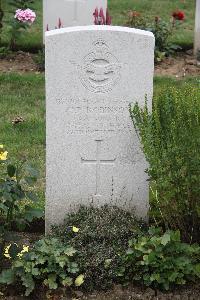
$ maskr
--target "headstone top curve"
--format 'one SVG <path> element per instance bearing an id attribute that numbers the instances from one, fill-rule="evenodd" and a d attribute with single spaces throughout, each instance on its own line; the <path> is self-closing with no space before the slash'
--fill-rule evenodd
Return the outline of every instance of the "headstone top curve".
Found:
<path id="1" fill-rule="evenodd" d="M 134 28 L 120 26 L 100 25 L 90 25 L 86 26 L 79 26 L 69 27 L 58 29 L 48 31 L 45 33 L 45 37 L 47 38 L 49 37 L 67 33 L 70 33 L 84 31 L 84 32 L 89 31 L 97 31 L 116 32 L 131 33 L 140 35 L 144 36 L 148 36 L 154 38 L 154 36 L 152 32 Z"/>

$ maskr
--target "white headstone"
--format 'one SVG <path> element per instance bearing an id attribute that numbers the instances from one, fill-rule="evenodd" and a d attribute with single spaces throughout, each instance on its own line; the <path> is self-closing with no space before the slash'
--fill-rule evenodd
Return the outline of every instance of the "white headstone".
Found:
<path id="1" fill-rule="evenodd" d="M 195 26 L 195 38 L 194 49 L 196 55 L 199 50 L 200 52 L 200 0 L 196 0 L 196 9 Z"/>
<path id="2" fill-rule="evenodd" d="M 154 53 L 154 38 L 152 33 L 125 27 L 99 26 L 74 27 L 53 31 L 46 33 L 46 103 L 47 107 L 46 118 L 47 123 L 46 198 L 46 229 L 49 230 L 51 224 L 60 223 L 68 211 L 74 209 L 76 205 L 93 203 L 94 205 L 115 204 L 127 208 L 134 207 L 137 215 L 144 218 L 147 216 L 149 192 L 146 172 L 147 164 L 140 148 L 140 144 L 129 115 L 129 104 L 138 101 L 142 107 L 145 102 L 146 94 L 150 108 L 151 106 L 153 83 Z"/>
<path id="3" fill-rule="evenodd" d="M 107 4 L 107 0 L 43 0 L 43 27 L 44 33 L 47 29 L 52 30 L 56 27 L 58 28 L 59 18 L 63 27 L 78 26 L 83 25 L 94 25 L 94 19 L 93 14 L 96 7 L 99 9 L 102 7 L 104 9 L 104 13 L 106 13 Z"/>

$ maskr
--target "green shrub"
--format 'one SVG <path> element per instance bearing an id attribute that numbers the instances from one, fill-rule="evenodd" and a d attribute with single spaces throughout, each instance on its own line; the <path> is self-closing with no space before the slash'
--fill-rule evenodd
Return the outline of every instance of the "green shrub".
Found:
<path id="1" fill-rule="evenodd" d="M 3 145 L 0 145 L 0 213 L 4 219 L 4 227 L 9 231 L 13 222 L 15 222 L 18 227 L 23 229 L 27 223 L 32 221 L 35 218 L 39 218 L 43 216 L 43 210 L 39 209 L 33 209 L 30 204 L 30 203 L 38 200 L 37 195 L 34 193 L 33 188 L 37 181 L 38 175 L 39 177 L 39 172 L 31 166 L 24 160 L 13 163 L 12 160 L 7 158 L 8 152 L 4 149 Z M 23 212 L 19 210 L 24 200 L 27 201 L 27 205 L 25 205 Z"/>
<path id="2" fill-rule="evenodd" d="M 121 257 L 120 255 L 127 249 L 129 238 L 139 231 L 139 227 L 133 213 L 124 210 L 113 206 L 108 206 L 106 205 L 100 208 L 88 207 L 82 207 L 75 213 L 67 215 L 63 225 L 59 227 L 54 227 L 53 231 L 53 235 L 60 238 L 63 242 L 70 243 L 77 251 L 77 262 L 79 265 L 81 273 L 84 273 L 85 277 L 83 288 L 89 291 L 96 289 L 103 290 L 111 287 L 116 277 L 116 273 L 115 271 L 120 261 Z"/>
<path id="3" fill-rule="evenodd" d="M 144 30 L 150 31 L 154 34 L 155 38 L 155 61 L 159 62 L 166 56 L 173 54 L 176 50 L 181 49 L 181 47 L 172 43 L 171 39 L 174 33 L 182 22 L 183 21 L 177 20 L 174 18 L 170 18 L 169 22 L 164 21 L 159 17 L 156 16 L 153 21 L 149 19 L 145 16 L 135 11 L 131 11 L 128 15 L 128 19 L 126 23 L 127 26 L 136 28 Z"/>
<path id="4" fill-rule="evenodd" d="M 148 110 L 147 103 L 143 109 L 136 103 L 130 110 L 131 116 L 135 127 L 140 137 L 144 152 L 149 163 L 148 173 L 151 179 L 152 195 L 151 207 L 154 215 L 160 218 L 167 228 L 168 226 L 173 229 L 179 229 L 183 238 L 188 241 L 199 241 L 200 213 L 200 116 L 200 97 L 199 86 L 191 86 L 187 84 L 179 90 L 173 88 L 169 88 L 153 99 L 153 113 Z"/>
<path id="5" fill-rule="evenodd" d="M 56 289 L 60 286 L 68 287 L 74 284 L 77 286 L 81 285 L 83 282 L 83 275 L 79 275 L 76 279 L 74 278 L 75 274 L 79 271 L 78 266 L 76 262 L 74 262 L 74 255 L 76 251 L 73 247 L 62 244 L 59 240 L 55 239 L 43 239 L 37 242 L 36 242 L 32 250 L 27 253 L 26 252 L 16 259 L 14 261 L 11 268 L 3 271 L 0 276 L 0 283 L 9 284 L 20 281 L 26 289 L 25 294 L 27 296 L 34 290 L 37 282 L 46 286 L 50 289 Z"/>
<path id="6" fill-rule="evenodd" d="M 161 288 L 167 290 L 175 285 L 183 285 L 190 281 L 194 281 L 200 278 L 200 247 L 197 245 L 190 245 L 181 242 L 179 231 L 168 231 L 163 234 L 160 228 L 149 228 L 148 234 L 129 241 L 129 249 L 124 258 L 124 263 L 120 271 L 119 275 L 124 277 L 126 281 L 130 282 L 133 281 L 138 281 L 147 286 L 151 286 L 154 288 Z"/>

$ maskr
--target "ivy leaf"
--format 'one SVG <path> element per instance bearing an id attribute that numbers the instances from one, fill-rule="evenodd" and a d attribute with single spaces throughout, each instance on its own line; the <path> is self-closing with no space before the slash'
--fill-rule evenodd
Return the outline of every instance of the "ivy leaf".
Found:
<path id="1" fill-rule="evenodd" d="M 56 289 L 58 288 L 58 284 L 56 282 L 56 276 L 57 278 L 56 274 L 50 274 L 48 277 L 48 279 L 44 280 L 44 284 L 48 286 L 49 286 L 50 289 Z"/>
<path id="2" fill-rule="evenodd" d="M 39 218 L 43 217 L 44 213 L 42 209 L 38 208 L 35 208 L 27 207 L 25 212 L 24 214 L 24 218 L 29 222 L 30 222 L 35 218 Z"/>
<path id="3" fill-rule="evenodd" d="M 39 171 L 32 167 L 33 166 L 27 165 L 26 168 L 26 170 L 30 176 L 30 177 L 34 178 L 38 178 L 39 176 Z"/>
<path id="4" fill-rule="evenodd" d="M 165 233 L 162 237 L 161 240 L 161 244 L 165 246 L 169 241 L 170 243 L 171 238 L 169 233 Z"/>
<path id="5" fill-rule="evenodd" d="M 3 270 L 1 274 L 0 275 L 0 283 L 3 284 L 9 284 L 13 283 L 15 279 L 14 272 L 12 269 L 6 269 L 8 270 Z"/>
<path id="6" fill-rule="evenodd" d="M 62 280 L 63 287 L 64 286 L 71 286 L 73 282 L 72 278 L 68 277 L 66 277 L 66 278 Z"/>
<path id="7" fill-rule="evenodd" d="M 22 249 L 18 247 L 18 245 L 14 243 L 13 242 L 9 248 L 9 254 L 11 257 L 11 258 L 15 259 L 19 253 Z"/>
<path id="8" fill-rule="evenodd" d="M 24 178 L 27 184 L 31 186 L 32 186 L 36 183 L 37 179 L 36 177 L 29 177 L 27 176 Z"/>
<path id="9" fill-rule="evenodd" d="M 13 177 L 15 174 L 16 170 L 15 166 L 14 166 L 10 164 L 7 166 L 7 172 L 9 176 L 9 177 Z"/>
<path id="10" fill-rule="evenodd" d="M 0 210 L 1 210 L 5 213 L 7 213 L 8 209 L 8 207 L 2 203 L 0 203 Z"/>
<path id="11" fill-rule="evenodd" d="M 73 256 L 76 252 L 76 250 L 72 247 L 68 247 L 68 248 L 64 250 L 64 253 L 68 256 Z"/>
<path id="12" fill-rule="evenodd" d="M 38 201 L 37 195 L 35 193 L 31 192 L 26 192 L 26 197 L 32 201 L 34 202 Z"/>

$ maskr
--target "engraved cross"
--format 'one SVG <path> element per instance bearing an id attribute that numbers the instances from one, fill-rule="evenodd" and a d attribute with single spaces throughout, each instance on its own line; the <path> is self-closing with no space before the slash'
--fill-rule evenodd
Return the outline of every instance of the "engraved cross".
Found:
<path id="1" fill-rule="evenodd" d="M 96 160 L 89 160 L 81 158 L 82 163 L 87 164 L 92 164 L 96 165 L 96 181 L 95 196 L 101 196 L 99 192 L 100 188 L 100 173 L 101 165 L 113 165 L 116 159 L 109 159 L 107 160 L 99 158 L 101 157 L 100 153 L 102 140 L 95 140 L 97 144 L 96 149 Z"/>
<path id="2" fill-rule="evenodd" d="M 81 2 L 86 3 L 87 0 L 65 0 L 65 1 L 74 3 L 74 15 L 73 20 L 75 23 L 78 19 L 78 3 Z"/>

